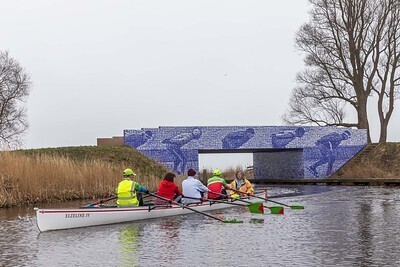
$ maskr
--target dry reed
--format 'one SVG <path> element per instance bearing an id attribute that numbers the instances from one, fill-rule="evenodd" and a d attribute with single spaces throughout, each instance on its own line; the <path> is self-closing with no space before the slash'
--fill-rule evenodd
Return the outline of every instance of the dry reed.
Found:
<path id="1" fill-rule="evenodd" d="M 342 168 L 334 175 L 331 177 L 340 178 L 400 178 L 400 143 L 381 143 L 374 149 L 360 159 L 356 162 L 352 162 L 352 160 Z M 357 157 L 354 158 L 357 160 Z"/>
<path id="2" fill-rule="evenodd" d="M 89 160 L 75 161 L 65 157 L 50 155 L 44 155 L 28 156 L 17 153 L 7 152 L 0 153 L 0 207 L 7 207 L 44 202 L 61 201 L 76 199 L 104 197 L 113 194 L 116 186 L 122 178 L 121 173 L 126 166 L 120 166 L 99 160 Z M 160 178 L 152 176 L 148 177 L 135 176 L 135 181 L 151 190 L 155 190 L 159 184 Z"/>

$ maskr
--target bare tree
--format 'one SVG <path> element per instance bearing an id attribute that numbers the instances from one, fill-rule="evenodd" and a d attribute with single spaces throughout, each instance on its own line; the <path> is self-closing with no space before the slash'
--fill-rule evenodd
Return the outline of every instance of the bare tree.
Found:
<path id="1" fill-rule="evenodd" d="M 296 42 L 298 49 L 306 54 L 305 61 L 306 69 L 297 75 L 298 86 L 293 90 L 289 105 L 289 110 L 283 115 L 283 120 L 290 124 L 308 124 L 344 126 L 367 129 L 369 142 L 371 142 L 368 116 L 367 103 L 373 93 L 378 94 L 378 112 L 381 118 L 381 134 L 380 141 L 386 141 L 387 128 L 394 106 L 394 100 L 399 89 L 398 71 L 399 67 L 399 0 L 309 0 L 313 7 L 310 13 L 310 21 L 302 26 L 296 36 Z M 351 106 L 357 114 L 357 121 L 349 123 L 346 119 L 346 112 Z"/>
<path id="2" fill-rule="evenodd" d="M 378 112 L 380 123 L 380 133 L 379 142 L 386 142 L 387 138 L 387 130 L 390 119 L 394 109 L 394 101 L 399 97 L 400 77 L 400 0 L 386 2 L 386 8 L 382 15 L 383 20 L 387 20 L 387 25 L 382 27 L 382 33 L 379 37 L 382 39 L 381 46 L 376 46 L 375 53 L 380 55 L 378 56 L 376 61 L 377 69 L 377 77 L 374 76 L 373 89 L 378 96 Z"/>
<path id="3" fill-rule="evenodd" d="M 4 52 L 0 51 L 0 149 L 15 147 L 21 144 L 22 139 L 21 139 L 28 126 L 26 114 L 26 110 L 23 105 L 29 93 L 31 87 L 31 83 L 29 75 L 26 72 L 19 64 L 16 60 L 10 57 L 8 51 Z"/>

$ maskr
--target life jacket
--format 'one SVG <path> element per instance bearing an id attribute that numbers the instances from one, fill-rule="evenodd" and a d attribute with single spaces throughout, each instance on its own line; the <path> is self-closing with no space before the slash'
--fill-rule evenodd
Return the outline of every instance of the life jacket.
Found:
<path id="1" fill-rule="evenodd" d="M 135 187 L 137 183 L 129 179 L 124 179 L 118 184 L 117 193 L 118 199 L 116 204 L 120 207 L 135 206 L 139 206 L 139 202 L 136 195 L 136 191 Z"/>

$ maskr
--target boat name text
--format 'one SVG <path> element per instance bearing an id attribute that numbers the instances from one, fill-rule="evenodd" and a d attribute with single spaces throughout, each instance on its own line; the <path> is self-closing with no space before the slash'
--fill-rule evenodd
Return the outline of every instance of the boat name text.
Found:
<path id="1" fill-rule="evenodd" d="M 80 213 L 78 214 L 65 214 L 65 218 L 83 218 L 88 217 L 91 215 L 88 213 L 83 214 L 85 213 Z"/>

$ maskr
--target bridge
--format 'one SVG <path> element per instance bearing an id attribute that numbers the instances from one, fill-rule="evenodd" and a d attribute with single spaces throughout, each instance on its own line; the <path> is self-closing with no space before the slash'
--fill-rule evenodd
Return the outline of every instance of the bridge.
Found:
<path id="1" fill-rule="evenodd" d="M 199 171 L 198 155 L 208 153 L 253 153 L 254 179 L 272 179 L 277 178 L 282 179 L 325 178 L 336 171 L 361 150 L 367 143 L 367 130 L 338 127 L 317 127 L 309 126 L 305 127 L 287 126 L 218 126 L 162 127 L 155 128 L 143 128 L 139 130 L 124 129 L 124 144 L 133 147 L 150 158 L 165 165 L 168 169 L 178 174 L 185 174 L 189 167 Z"/>

